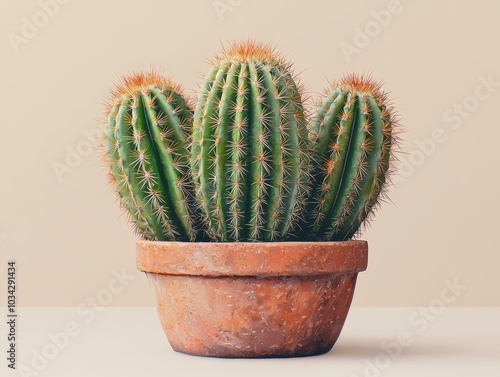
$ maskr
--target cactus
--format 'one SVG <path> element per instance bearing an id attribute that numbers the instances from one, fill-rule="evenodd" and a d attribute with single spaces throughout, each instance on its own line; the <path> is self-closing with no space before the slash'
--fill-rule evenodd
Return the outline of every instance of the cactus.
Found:
<path id="1" fill-rule="evenodd" d="M 397 142 L 398 120 L 380 85 L 369 78 L 350 75 L 332 84 L 310 125 L 304 110 L 302 88 L 296 82 L 291 65 L 269 46 L 248 42 L 233 45 L 212 60 L 210 69 L 201 87 L 194 112 L 178 85 L 154 72 L 127 76 L 113 92 L 107 111 L 105 139 L 105 157 L 110 167 L 110 179 L 137 232 L 148 240 L 204 241 L 208 237 L 212 240 L 225 242 L 307 240 L 341 241 L 352 238 L 367 221 L 383 199 L 394 159 L 393 152 Z"/>
<path id="2" fill-rule="evenodd" d="M 332 84 L 312 123 L 314 144 L 312 157 L 313 177 L 310 200 L 312 224 L 312 233 L 315 239 L 329 241 L 350 239 L 378 205 L 380 199 L 385 197 L 384 187 L 391 170 L 391 155 L 397 140 L 394 130 L 398 122 L 393 110 L 379 84 L 368 78 L 354 75 L 350 75 Z"/>
<path id="3" fill-rule="evenodd" d="M 182 94 L 181 89 L 170 80 L 162 77 L 158 73 L 153 72 L 145 74 L 134 74 L 124 78 L 122 83 L 112 93 L 112 99 L 108 107 L 106 133 L 106 158 L 110 166 L 110 178 L 121 200 L 121 205 L 127 209 L 137 232 L 150 240 L 167 240 L 194 241 L 199 233 L 197 226 L 193 184 L 190 173 L 189 164 L 190 156 L 187 137 L 191 132 L 193 112 Z"/>
<path id="4" fill-rule="evenodd" d="M 294 79 L 291 66 L 275 53 L 271 47 L 249 42 L 233 45 L 212 61 L 212 66 L 201 88 L 194 116 L 193 138 L 191 164 L 198 202 L 211 234 L 217 241 L 281 241 L 295 229 L 306 200 L 309 163 L 307 146 L 308 132 L 303 108 L 301 91 Z"/>

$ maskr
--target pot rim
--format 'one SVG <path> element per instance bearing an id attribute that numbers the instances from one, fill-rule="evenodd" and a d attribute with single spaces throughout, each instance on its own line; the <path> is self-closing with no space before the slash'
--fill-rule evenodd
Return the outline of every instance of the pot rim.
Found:
<path id="1" fill-rule="evenodd" d="M 361 240 L 351 240 L 347 241 L 317 242 L 186 242 L 168 241 L 136 241 L 137 269 L 149 273 L 190 276 L 220 277 L 227 276 L 245 276 L 262 277 L 285 276 L 311 276 L 341 274 L 351 274 L 366 270 L 368 259 L 368 242 Z"/>

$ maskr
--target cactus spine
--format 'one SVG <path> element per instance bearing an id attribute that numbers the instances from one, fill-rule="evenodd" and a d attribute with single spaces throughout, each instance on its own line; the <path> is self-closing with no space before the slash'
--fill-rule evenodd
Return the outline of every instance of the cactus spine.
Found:
<path id="1" fill-rule="evenodd" d="M 350 239 L 372 212 L 384 195 L 384 188 L 391 166 L 391 152 L 397 139 L 393 131 L 398 122 L 392 108 L 387 102 L 387 95 L 381 91 L 379 84 L 360 76 L 350 75 L 332 85 L 312 122 L 315 140 L 313 154 L 312 210 L 310 214 L 313 219 L 312 232 L 316 239 L 329 241 Z"/>
<path id="2" fill-rule="evenodd" d="M 215 58 L 202 86 L 195 111 L 191 163 L 197 198 L 212 236 L 219 241 L 281 241 L 294 229 L 305 202 L 309 163 L 307 147 L 308 132 L 301 97 L 301 93 L 294 80 L 290 65 L 274 54 L 271 48 L 252 43 L 234 45 L 220 56 Z"/>
<path id="3" fill-rule="evenodd" d="M 167 240 L 194 241 L 196 233 L 196 216 L 194 206 L 194 190 L 189 168 L 189 158 L 188 141 L 185 135 L 191 132 L 193 114 L 179 87 L 156 73 L 133 75 L 125 78 L 120 86 L 113 91 L 107 119 L 106 136 L 106 157 L 109 163 L 111 179 L 120 198 L 122 206 L 127 209 L 138 233 L 150 240 Z"/>

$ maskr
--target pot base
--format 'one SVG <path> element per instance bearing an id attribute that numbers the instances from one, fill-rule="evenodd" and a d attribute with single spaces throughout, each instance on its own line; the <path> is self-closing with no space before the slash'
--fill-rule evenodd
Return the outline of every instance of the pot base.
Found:
<path id="1" fill-rule="evenodd" d="M 172 347 L 176 351 L 200 356 L 243 358 L 312 356 L 326 353 L 331 349 L 339 336 L 348 312 L 353 295 L 356 278 L 356 274 L 304 277 L 283 277 L 265 278 L 243 277 L 216 277 L 178 276 L 147 273 L 158 307 L 158 312 L 163 328 Z"/>

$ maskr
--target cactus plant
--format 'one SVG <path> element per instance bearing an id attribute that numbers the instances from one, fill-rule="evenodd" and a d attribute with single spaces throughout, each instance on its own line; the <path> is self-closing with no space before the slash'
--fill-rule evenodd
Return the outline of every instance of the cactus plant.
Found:
<path id="1" fill-rule="evenodd" d="M 312 208 L 310 212 L 312 233 L 316 239 L 329 241 L 350 239 L 370 216 L 385 194 L 384 188 L 391 169 L 391 155 L 397 140 L 394 130 L 399 122 L 380 85 L 371 79 L 355 75 L 349 75 L 331 85 L 312 122 L 314 144 L 312 156 L 313 164 L 313 177 L 310 204 Z"/>
<path id="2" fill-rule="evenodd" d="M 284 239 L 296 226 L 306 198 L 309 163 L 307 144 L 308 134 L 300 87 L 295 82 L 290 64 L 275 53 L 271 47 L 250 42 L 233 45 L 215 58 L 202 86 L 195 111 L 191 163 L 198 201 L 211 234 L 217 241 L 279 241 Z"/>
<path id="3" fill-rule="evenodd" d="M 391 172 L 398 120 L 380 85 L 369 78 L 350 75 L 332 84 L 311 123 L 303 106 L 303 91 L 294 78 L 292 67 L 269 46 L 249 42 L 233 45 L 212 60 L 210 69 L 201 87 L 194 112 L 177 84 L 155 73 L 130 75 L 114 90 L 108 107 L 104 148 L 112 182 L 137 231 L 150 241 L 204 241 L 207 237 L 220 243 L 137 242 L 137 266 L 148 275 L 162 325 L 173 349 L 195 355 L 226 357 L 283 357 L 317 355 L 329 351 L 337 340 L 351 303 L 358 273 L 367 269 L 367 241 L 333 242 L 301 242 L 306 241 L 342 241 L 352 238 L 379 204 Z M 275 243 L 289 240 L 301 241 L 285 245 Z M 249 244 L 237 241 L 270 242 Z"/>
<path id="4" fill-rule="evenodd" d="M 267 45 L 247 42 L 234 44 L 215 57 L 200 89 L 195 111 L 185 98 L 179 86 L 155 72 L 127 76 L 113 92 L 107 111 L 105 155 L 110 167 L 111 180 L 138 233 L 148 240 L 202 241 L 208 238 L 222 242 L 305 240 L 341 241 L 352 238 L 371 216 L 384 197 L 392 166 L 398 120 L 381 86 L 370 78 L 350 74 L 331 85 L 310 125 L 303 104 L 303 90 L 296 82 L 291 65 Z"/>
<path id="5" fill-rule="evenodd" d="M 181 88 L 170 80 L 162 77 L 156 72 L 142 74 L 134 74 L 124 78 L 122 83 L 112 92 L 112 99 L 109 103 L 106 130 L 106 158 L 110 166 L 110 175 L 123 207 L 127 209 L 138 233 L 150 240 L 167 240 L 194 241 L 197 235 L 202 234 L 197 227 L 197 217 L 194 198 L 194 189 L 190 174 L 189 163 L 190 156 L 187 137 L 191 132 L 193 112 L 189 104 L 183 96 Z"/>

